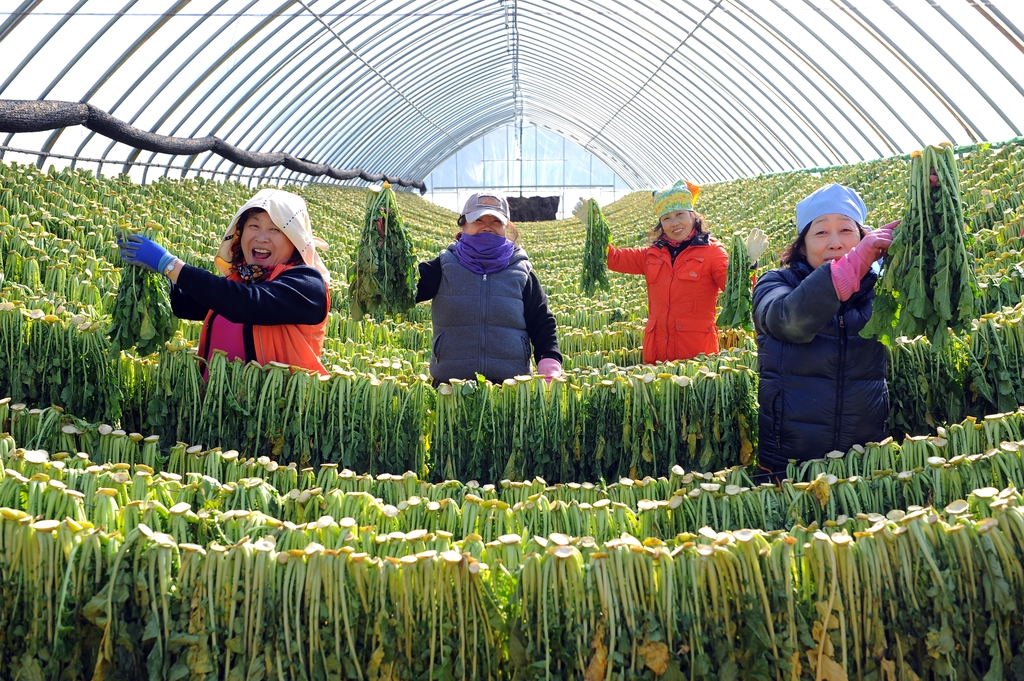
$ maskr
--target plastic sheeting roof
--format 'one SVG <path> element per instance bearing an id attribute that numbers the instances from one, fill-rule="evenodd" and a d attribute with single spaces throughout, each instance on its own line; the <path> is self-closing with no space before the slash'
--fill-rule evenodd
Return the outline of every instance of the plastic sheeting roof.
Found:
<path id="1" fill-rule="evenodd" d="M 530 121 L 564 135 L 600 158 L 634 188 L 662 186 L 682 177 L 702 183 L 797 168 L 825 166 L 904 153 L 947 139 L 957 144 L 1013 139 L 1024 129 L 1024 86 L 1013 76 L 1024 72 L 1024 3 L 1016 0 L 506 0 L 4 0 L 0 5 L 0 99 L 40 99 L 87 102 L 140 129 L 177 137 L 217 136 L 246 151 L 285 152 L 310 161 L 422 180 L 431 169 L 468 142 L 507 122 Z M 147 175 L 234 171 L 264 179 L 304 180 L 285 168 L 244 170 L 211 153 L 174 157 L 132 149 L 77 126 L 59 131 L 0 135 L 0 145 L 58 156 L 154 163 Z"/>

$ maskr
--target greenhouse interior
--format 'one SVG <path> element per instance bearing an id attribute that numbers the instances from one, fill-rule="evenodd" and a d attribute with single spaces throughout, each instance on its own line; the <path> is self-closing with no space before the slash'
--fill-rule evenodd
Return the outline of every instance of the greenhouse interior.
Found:
<path id="1" fill-rule="evenodd" d="M 1016 0 L 297 0 L 6 0 L 0 4 L 0 659 L 0 680 L 37 681 L 611 679 L 807 681 L 993 681 L 1024 678 L 1024 41 L 1024 4 Z"/>

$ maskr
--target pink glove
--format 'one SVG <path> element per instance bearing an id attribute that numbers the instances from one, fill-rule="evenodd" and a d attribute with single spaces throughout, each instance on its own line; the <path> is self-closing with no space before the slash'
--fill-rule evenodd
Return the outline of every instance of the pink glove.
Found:
<path id="1" fill-rule="evenodd" d="M 560 362 L 552 358 L 543 358 L 537 362 L 537 372 L 543 374 L 547 383 L 550 384 L 552 379 L 560 375 L 562 370 Z"/>
<path id="2" fill-rule="evenodd" d="M 840 301 L 846 301 L 859 290 L 861 279 L 867 274 L 873 262 L 882 257 L 891 243 L 893 228 L 899 224 L 897 221 L 867 233 L 859 243 L 845 255 L 831 263 L 832 280 Z"/>

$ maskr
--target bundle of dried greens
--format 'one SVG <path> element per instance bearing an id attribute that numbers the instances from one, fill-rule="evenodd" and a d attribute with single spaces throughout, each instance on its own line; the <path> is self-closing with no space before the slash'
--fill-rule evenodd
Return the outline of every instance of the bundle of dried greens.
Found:
<path id="1" fill-rule="evenodd" d="M 350 311 L 352 318 L 357 319 L 368 313 L 379 320 L 386 315 L 405 312 L 415 306 L 416 284 L 416 263 L 411 240 L 406 231 L 390 184 L 385 182 L 381 191 L 369 191 L 367 198 L 367 206 L 359 241 L 354 258 L 354 270 L 349 282 Z"/>
<path id="2" fill-rule="evenodd" d="M 110 339 L 110 353 L 116 354 L 133 346 L 139 355 L 149 355 L 163 348 L 164 343 L 172 338 L 178 327 L 178 320 L 171 311 L 168 289 L 164 276 L 140 267 L 126 265 L 121 268 L 121 277 L 111 315 L 113 320 L 107 332 Z M 143 236 L 155 240 L 154 225 L 147 225 L 147 229 L 140 232 Z"/>
<path id="3" fill-rule="evenodd" d="M 970 238 L 965 229 L 958 170 L 952 147 L 948 142 L 938 146 L 930 146 L 911 155 L 910 184 L 906 212 L 884 259 L 884 270 L 876 284 L 872 318 L 860 334 L 865 337 L 875 336 L 886 345 L 892 345 L 897 337 L 925 335 L 938 351 L 949 339 L 948 327 L 957 332 L 968 330 L 975 315 L 976 280 L 968 248 Z"/>

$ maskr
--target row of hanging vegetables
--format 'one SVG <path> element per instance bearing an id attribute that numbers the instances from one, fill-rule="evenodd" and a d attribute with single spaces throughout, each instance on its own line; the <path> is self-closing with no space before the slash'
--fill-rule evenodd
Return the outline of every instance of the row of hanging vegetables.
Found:
<path id="1" fill-rule="evenodd" d="M 90 420 L 117 423 L 128 429 L 160 435 L 165 448 L 178 441 L 236 449 L 248 456 L 270 455 L 282 461 L 315 465 L 326 461 L 370 473 L 412 470 L 439 479 L 456 475 L 493 482 L 504 477 L 526 479 L 539 475 L 553 481 L 581 481 L 664 475 L 676 463 L 688 469 L 712 470 L 756 459 L 756 360 L 750 335 L 743 335 L 738 346 L 713 357 L 655 367 L 572 369 L 549 386 L 535 378 L 514 379 L 498 385 L 478 381 L 454 382 L 435 391 L 415 355 L 385 358 L 372 354 L 373 338 L 358 346 L 367 354 L 336 358 L 330 375 L 322 378 L 280 366 L 229 362 L 219 353 L 210 362 L 208 384 L 189 344 L 177 338 L 151 357 L 137 358 L 126 352 L 111 360 L 102 323 L 79 316 L 66 319 L 15 303 L 0 303 L 0 388 L 20 403 L 59 405 Z M 934 433 L 937 426 L 1015 409 L 1024 402 L 1024 306 L 976 319 L 968 336 L 952 335 L 939 351 L 924 338 L 899 340 L 890 347 L 891 424 L 893 435 Z"/>
<path id="2" fill-rule="evenodd" d="M 1024 583 L 1024 508 L 1012 482 L 1024 472 L 1019 442 L 1001 442 L 991 451 L 957 454 L 939 466 L 934 455 L 924 459 L 927 473 L 903 470 L 924 485 L 946 469 L 975 483 L 1005 473 L 1008 486 L 975 488 L 943 505 L 891 502 L 889 513 L 836 514 L 846 485 L 824 470 L 803 486 L 781 491 L 813 503 L 825 520 L 793 516 L 784 528 L 723 531 L 729 520 L 708 515 L 697 529 L 671 532 L 653 522 L 661 493 L 722 509 L 753 489 L 729 490 L 741 470 L 706 476 L 675 470 L 669 478 L 609 485 L 546 485 L 541 481 L 485 486 L 426 483 L 413 474 L 362 476 L 327 465 L 315 473 L 226 452 L 181 448 L 165 461 L 152 440 L 84 423 L 54 409 L 31 413 L 3 402 L 0 411 L 7 429 L 37 443 L 55 429 L 65 444 L 94 445 L 96 451 L 56 452 L 19 448 L 12 435 L 0 438 L 0 623 L 3 678 L 258 678 L 703 678 L 1003 678 L 1016 666 L 1023 624 L 1017 602 Z M 864 456 L 867 465 L 909 466 L 958 442 L 987 446 L 1002 434 L 1020 434 L 1024 412 L 958 427 L 974 434 L 882 444 Z M 562 528 L 572 509 L 589 513 L 591 525 Z M 837 458 L 813 464 L 831 471 L 845 460 Z M 669 501 L 665 513 L 682 515 L 683 504 Z M 127 461 L 136 455 L 157 467 Z"/>
<path id="3" fill-rule="evenodd" d="M 1022 513 L 1019 494 L 1011 490 L 996 500 L 976 497 L 940 510 L 920 509 L 893 520 L 879 519 L 855 531 L 796 527 L 787 532 L 709 530 L 663 542 L 625 536 L 601 543 L 554 534 L 487 546 L 473 536 L 457 542 L 439 533 L 423 533 L 390 555 L 372 556 L 358 548 L 352 523 L 324 522 L 260 533 L 266 525 L 248 528 L 234 542 L 182 543 L 142 522 L 124 536 L 72 520 L 35 520 L 19 510 L 0 508 L 0 553 L 15 557 L 0 575 L 0 619 L 4 624 L 4 678 L 306 679 L 651 678 L 1007 678 L 1019 663 Z"/>
<path id="4" fill-rule="evenodd" d="M 833 523 L 929 504 L 943 506 L 983 489 L 1024 488 L 1024 463 L 1020 449 L 1024 438 L 1024 410 L 953 425 L 938 435 L 877 443 L 794 466 L 782 486 L 752 480 L 746 468 L 738 465 L 715 473 L 687 472 L 678 464 L 664 477 L 624 478 L 615 483 L 549 483 L 540 478 L 522 482 L 505 479 L 496 484 L 450 480 L 431 482 L 413 473 L 368 475 L 326 463 L 315 469 L 281 464 L 269 457 L 245 458 L 234 450 L 210 449 L 178 443 L 165 456 L 156 436 L 145 436 L 82 420 L 55 408 L 31 410 L 0 400 L 0 413 L 12 434 L 0 435 L 0 458 L 5 476 L 0 482 L 0 504 L 59 521 L 65 516 L 98 524 L 97 513 L 120 518 L 114 526 L 122 530 L 142 520 L 159 530 L 169 522 L 180 525 L 179 542 L 218 538 L 208 525 L 223 512 L 258 512 L 292 523 L 314 522 L 326 514 L 339 522 L 348 515 L 375 529 L 370 536 L 422 529 L 448 532 L 461 539 L 475 532 L 488 541 L 511 532 L 523 534 L 559 532 L 604 541 L 625 533 L 665 539 L 709 525 L 721 531 L 754 527 L 767 530 L 786 529 L 794 524 Z M 93 503 L 104 489 L 112 498 Z"/>

